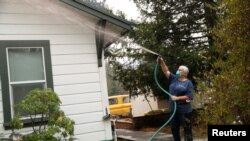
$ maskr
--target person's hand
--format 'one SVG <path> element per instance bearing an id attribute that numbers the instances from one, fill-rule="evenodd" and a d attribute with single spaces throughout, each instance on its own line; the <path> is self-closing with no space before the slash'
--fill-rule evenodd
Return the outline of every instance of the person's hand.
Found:
<path id="1" fill-rule="evenodd" d="M 161 64 L 163 62 L 163 58 L 160 56 L 158 56 L 157 60 L 158 61 L 156 62 Z"/>
<path id="2" fill-rule="evenodd" d="M 171 96 L 172 101 L 176 101 L 179 100 L 179 97 L 175 96 Z"/>

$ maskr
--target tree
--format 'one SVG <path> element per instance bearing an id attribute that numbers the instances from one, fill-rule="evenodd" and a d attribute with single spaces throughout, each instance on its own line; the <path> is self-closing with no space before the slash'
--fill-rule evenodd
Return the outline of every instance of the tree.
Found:
<path id="1" fill-rule="evenodd" d="M 87 1 L 96 6 L 104 7 L 106 2 L 106 0 L 84 0 Z"/>
<path id="2" fill-rule="evenodd" d="M 219 22 L 213 30 L 214 38 L 215 42 L 214 47 L 217 53 L 217 60 L 213 66 L 213 70 L 209 72 L 209 77 L 211 80 L 209 85 L 199 84 L 202 85 L 203 95 L 209 98 L 206 102 L 205 112 L 202 113 L 205 124 L 249 124 L 250 122 L 250 108 L 249 110 L 250 102 L 250 80 L 250 65 L 249 67 L 250 57 L 249 53 L 250 51 L 250 14 L 250 7 L 249 9 L 250 1 L 248 0 L 223 0 L 220 5 L 220 18 Z"/>
<path id="3" fill-rule="evenodd" d="M 106 65 L 106 69 L 107 79 L 108 91 L 108 95 L 110 96 L 123 94 L 127 94 L 129 92 L 127 92 L 123 89 L 122 84 L 118 83 L 120 82 L 113 79 L 113 70 L 107 63 Z"/>
<path id="4" fill-rule="evenodd" d="M 209 47 L 208 39 L 208 35 L 205 16 L 205 5 L 203 1 L 189 0 L 134 0 L 141 12 L 144 18 L 136 27 L 134 31 L 130 32 L 130 38 L 132 38 L 134 42 L 146 48 L 154 51 L 162 55 L 173 73 L 179 65 L 187 65 L 190 69 L 190 78 L 195 75 L 200 76 L 202 75 L 202 71 L 208 67 L 208 64 L 202 55 L 208 52 L 207 51 Z M 153 73 L 155 61 L 157 56 L 144 52 L 139 49 L 131 49 L 131 47 L 124 48 L 119 46 L 112 49 L 113 56 L 109 58 L 109 62 L 114 68 L 115 79 L 121 81 L 127 91 L 128 90 L 131 95 L 148 94 L 152 92 L 157 96 L 162 96 L 163 93 L 158 89 L 154 82 Z M 167 81 L 161 72 L 159 77 L 162 84 L 167 84 Z M 130 46 L 130 43 L 123 42 L 126 46 Z M 123 62 L 118 58 L 124 58 Z M 167 85 L 165 85 L 166 89 Z"/>

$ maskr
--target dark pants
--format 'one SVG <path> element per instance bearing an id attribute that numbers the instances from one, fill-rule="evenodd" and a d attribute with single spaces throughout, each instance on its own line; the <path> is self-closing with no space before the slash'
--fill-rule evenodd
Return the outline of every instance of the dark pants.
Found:
<path id="1" fill-rule="evenodd" d="M 192 113 L 186 113 L 184 114 L 180 113 L 176 113 L 171 122 L 171 129 L 174 139 L 174 141 L 181 141 L 180 132 L 180 126 L 182 125 L 184 129 L 184 137 L 185 141 L 193 141 L 192 132 L 192 126 L 191 119 Z"/>

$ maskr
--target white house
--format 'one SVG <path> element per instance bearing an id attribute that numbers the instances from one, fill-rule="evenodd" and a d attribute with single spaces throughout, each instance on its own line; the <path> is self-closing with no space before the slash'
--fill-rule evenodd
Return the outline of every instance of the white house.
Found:
<path id="1" fill-rule="evenodd" d="M 0 0 L 0 135 L 8 136 L 12 132 L 8 128 L 9 124 L 14 112 L 14 107 L 29 90 L 39 87 L 40 88 L 46 87 L 53 88 L 58 95 L 62 102 L 61 107 L 64 111 L 66 115 L 75 121 L 75 136 L 82 141 L 112 140 L 110 120 L 102 120 L 106 113 L 106 108 L 108 108 L 108 101 L 107 86 L 105 68 L 103 57 L 103 48 L 107 47 L 112 43 L 131 29 L 132 24 L 88 3 L 83 0 Z M 27 127 L 18 132 L 25 133 L 31 131 L 31 127 Z M 24 120 L 26 124 L 30 120 Z"/>

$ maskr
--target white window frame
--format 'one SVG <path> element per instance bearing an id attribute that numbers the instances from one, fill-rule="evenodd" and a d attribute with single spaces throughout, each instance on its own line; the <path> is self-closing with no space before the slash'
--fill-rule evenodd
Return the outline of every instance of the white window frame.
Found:
<path id="1" fill-rule="evenodd" d="M 11 113 L 11 117 L 13 118 L 15 113 L 14 110 L 14 100 L 13 87 L 11 86 L 18 84 L 29 84 L 40 83 L 44 83 L 44 87 L 45 89 L 47 88 L 46 71 L 44 52 L 44 47 L 40 46 L 42 47 L 6 47 L 7 64 L 8 75 L 9 87 L 10 97 Z M 43 69 L 45 70 L 43 70 L 44 76 L 44 80 L 37 80 L 27 81 L 23 81 L 11 82 L 10 77 L 10 69 L 9 58 L 9 54 L 8 50 L 11 49 L 22 49 L 25 48 L 41 48 L 42 50 Z M 29 117 L 25 116 L 26 117 L 21 117 L 21 119 L 29 119 Z M 40 115 L 36 116 L 39 117 L 39 116 Z"/>

